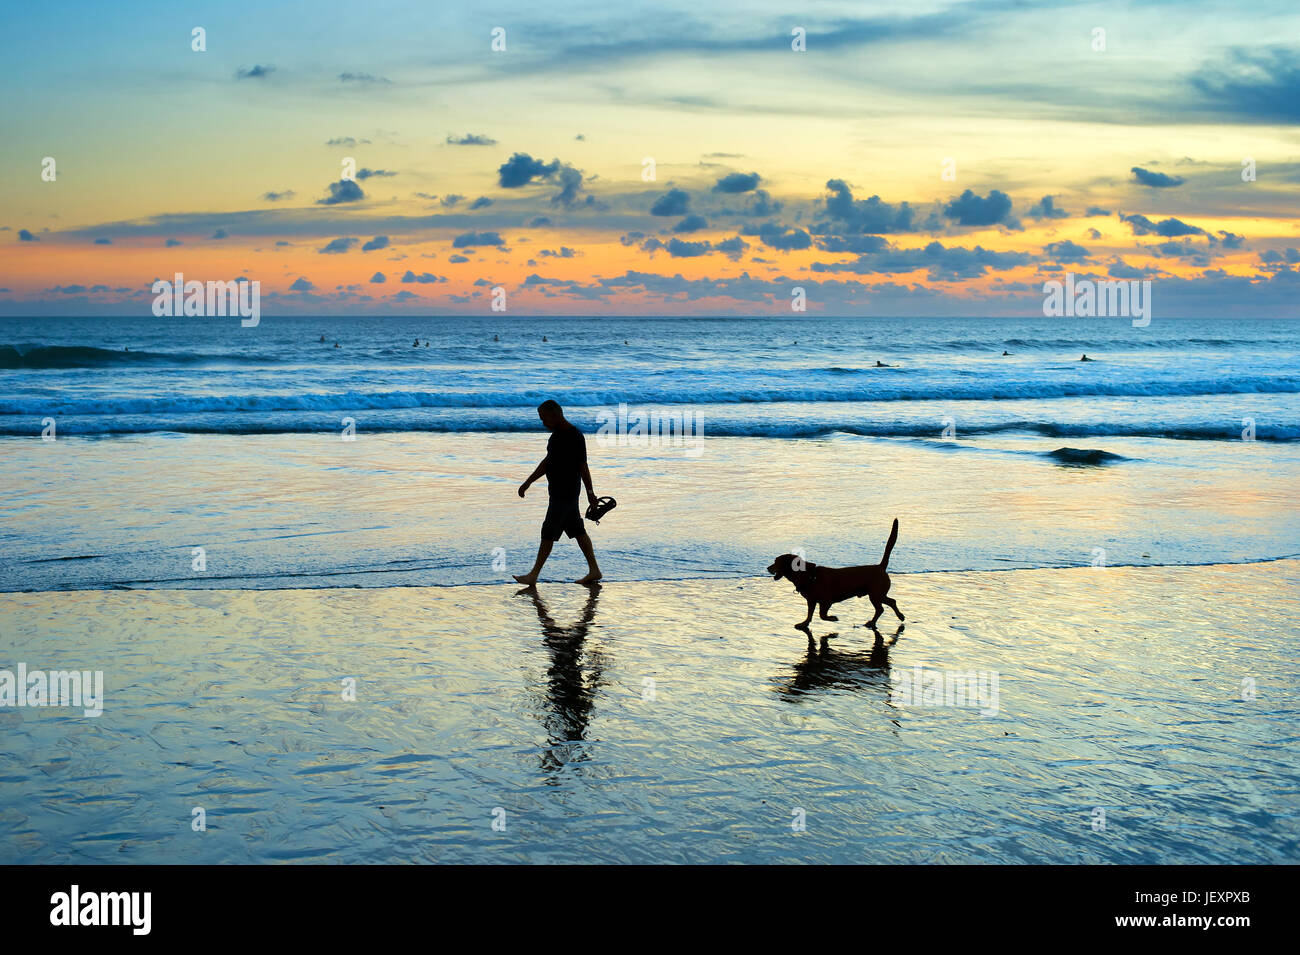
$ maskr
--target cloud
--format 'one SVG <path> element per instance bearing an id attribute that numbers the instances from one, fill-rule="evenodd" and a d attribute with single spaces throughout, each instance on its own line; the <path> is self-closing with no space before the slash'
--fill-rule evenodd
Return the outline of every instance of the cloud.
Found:
<path id="1" fill-rule="evenodd" d="M 541 250 L 539 254 L 544 257 L 569 258 L 575 257 L 578 253 L 571 248 L 561 246 L 560 250 Z"/>
<path id="2" fill-rule="evenodd" d="M 282 191 L 269 191 L 263 194 L 262 198 L 267 201 L 275 202 L 290 199 L 296 195 L 295 191 L 290 189 Z"/>
<path id="3" fill-rule="evenodd" d="M 357 73 L 345 72 L 338 75 L 338 79 L 342 82 L 347 83 L 355 83 L 371 85 L 380 84 L 391 84 L 392 81 L 384 77 L 365 73 Z"/>
<path id="4" fill-rule="evenodd" d="M 298 277 L 289 287 L 289 291 L 294 292 L 310 292 L 314 288 L 313 283 L 308 280 L 304 277 Z"/>
<path id="5" fill-rule="evenodd" d="M 330 195 L 323 199 L 317 200 L 317 204 L 332 205 L 360 201 L 365 198 L 364 192 L 355 180 L 340 180 L 329 184 Z"/>
<path id="6" fill-rule="evenodd" d="M 756 228 L 751 227 L 742 231 L 744 235 L 757 235 L 762 243 L 769 247 L 785 251 L 808 249 L 812 244 L 812 236 L 806 231 L 795 227 L 787 228 L 776 223 L 768 222 Z"/>
<path id="7" fill-rule="evenodd" d="M 535 179 L 546 179 L 554 175 L 560 167 L 559 160 L 554 160 L 548 164 L 525 153 L 517 152 L 498 168 L 499 185 L 504 188 L 518 188 L 528 185 Z"/>
<path id="8" fill-rule="evenodd" d="M 665 245 L 671 257 L 695 257 L 707 253 L 712 246 L 709 241 L 692 242 L 673 238 Z"/>
<path id="9" fill-rule="evenodd" d="M 1144 185 L 1155 188 L 1167 188 L 1174 187 L 1184 184 L 1185 180 L 1181 177 L 1171 176 L 1163 173 L 1147 170 L 1141 167 L 1134 166 L 1130 170 L 1133 174 L 1136 181 Z"/>
<path id="10" fill-rule="evenodd" d="M 846 252 L 860 255 L 879 252 L 890 247 L 890 242 L 878 234 L 861 234 L 848 236 L 819 236 L 817 240 L 818 247 L 827 252 Z"/>
<path id="11" fill-rule="evenodd" d="M 1053 197 L 1049 195 L 1043 197 L 1028 210 L 1026 215 L 1035 219 L 1059 219 L 1068 217 L 1068 212 L 1055 206 Z"/>
<path id="12" fill-rule="evenodd" d="M 739 173 L 732 173 L 718 179 L 713 189 L 714 192 L 727 193 L 742 193 L 752 191 L 757 188 L 761 177 L 756 173 L 745 174 Z"/>
<path id="13" fill-rule="evenodd" d="M 393 177 L 397 175 L 395 171 L 381 170 L 374 170 L 367 168 L 360 168 L 356 174 L 356 179 L 363 180 L 373 177 Z"/>
<path id="14" fill-rule="evenodd" d="M 484 208 L 493 204 L 493 200 L 485 196 L 480 196 L 472 202 L 469 208 L 473 210 Z"/>
<path id="15" fill-rule="evenodd" d="M 104 237 L 94 239 L 94 244 L 101 245 L 112 245 L 112 240 L 108 238 Z"/>
<path id="16" fill-rule="evenodd" d="M 689 214 L 672 227 L 674 232 L 690 232 L 699 231 L 708 227 L 707 221 L 701 216 L 697 214 Z"/>
<path id="17" fill-rule="evenodd" d="M 687 214 L 690 198 L 689 194 L 682 189 L 674 188 L 665 193 L 654 202 L 650 209 L 650 214 L 655 216 L 668 217 L 681 216 Z"/>
<path id="18" fill-rule="evenodd" d="M 1050 243 L 1043 250 L 1058 263 L 1080 263 L 1086 261 L 1090 255 L 1089 250 L 1069 240 L 1063 240 L 1058 242 Z"/>
<path id="19" fill-rule="evenodd" d="M 255 65 L 250 69 L 239 69 L 236 74 L 236 79 L 263 79 L 267 77 L 277 69 L 272 65 Z"/>
<path id="20" fill-rule="evenodd" d="M 1203 66 L 1189 81 L 1201 102 L 1207 101 L 1240 122 L 1295 124 L 1300 121 L 1300 49 L 1274 46 L 1254 49 L 1233 49 L 1220 64 Z"/>
<path id="21" fill-rule="evenodd" d="M 1016 252 L 999 252 L 978 246 L 972 249 L 961 247 L 944 247 L 939 241 L 934 241 L 922 248 L 902 249 L 893 248 L 877 253 L 860 256 L 854 263 L 814 263 L 810 268 L 815 272 L 904 273 L 926 268 L 931 282 L 955 282 L 982 276 L 990 269 L 1003 270 L 1030 263 L 1032 259 L 1029 254 Z"/>
<path id="22" fill-rule="evenodd" d="M 444 207 L 449 208 L 453 207 L 459 202 L 463 200 L 465 196 L 458 194 L 449 194 L 440 199 L 440 204 Z"/>
<path id="23" fill-rule="evenodd" d="M 446 136 L 446 144 L 450 145 L 467 146 L 488 146 L 497 145 L 498 141 L 488 136 L 479 134 L 469 133 L 459 137 L 456 137 L 450 134 Z"/>
<path id="24" fill-rule="evenodd" d="M 354 238 L 346 237 L 340 237 L 332 240 L 326 245 L 317 251 L 321 254 L 340 254 L 348 252 L 351 248 L 357 244 L 358 240 Z"/>
<path id="25" fill-rule="evenodd" d="M 1186 223 L 1176 218 L 1169 218 L 1156 223 L 1143 215 L 1137 214 L 1127 215 L 1120 213 L 1119 218 L 1130 225 L 1133 235 L 1149 235 L 1153 234 L 1168 238 L 1172 238 L 1190 235 L 1205 234 L 1204 230 L 1199 227 Z"/>
<path id="26" fill-rule="evenodd" d="M 375 284 L 381 284 L 386 282 L 386 276 L 380 271 L 376 271 L 369 280 L 370 283 Z"/>
<path id="27" fill-rule="evenodd" d="M 449 263 L 458 264 L 465 263 L 471 261 L 470 259 L 462 255 L 457 254 L 449 256 L 448 261 Z"/>
<path id="28" fill-rule="evenodd" d="M 968 188 L 960 196 L 950 200 L 942 214 L 963 226 L 987 226 L 999 224 L 1010 224 L 1012 204 L 1008 195 L 996 189 L 991 190 L 987 197 L 981 197 Z"/>
<path id="29" fill-rule="evenodd" d="M 452 244 L 454 248 L 469 248 L 481 246 L 502 246 L 506 243 L 497 232 L 468 232 L 455 237 Z"/>
<path id="30" fill-rule="evenodd" d="M 825 199 L 825 213 L 838 222 L 839 232 L 885 234 L 912 230 L 913 210 L 907 202 L 895 205 L 882 201 L 877 194 L 865 200 L 855 200 L 847 183 L 839 179 L 827 180 L 826 187 L 831 194 Z"/>
<path id="31" fill-rule="evenodd" d="M 402 277 L 400 281 L 407 284 L 413 283 L 426 284 L 431 284 L 448 281 L 444 279 L 426 272 L 417 275 L 412 271 L 408 270 Z"/>
<path id="32" fill-rule="evenodd" d="M 384 235 L 380 235 L 373 238 L 362 246 L 362 251 L 366 252 L 383 249 L 389 247 L 390 243 L 389 237 Z"/>
<path id="33" fill-rule="evenodd" d="M 328 140 L 325 145 L 335 147 L 339 146 L 350 147 L 354 147 L 359 144 L 369 144 L 371 141 L 367 139 L 358 139 L 349 136 L 347 137 L 339 137 Z"/>
<path id="34" fill-rule="evenodd" d="M 526 226 L 534 228 L 548 227 L 552 225 L 551 221 L 548 217 L 542 216 L 538 216 L 529 221 Z"/>
<path id="35" fill-rule="evenodd" d="M 222 240 L 228 238 L 228 232 L 223 228 L 217 228 L 210 238 L 214 240 Z"/>
<path id="36" fill-rule="evenodd" d="M 167 238 L 164 244 L 166 248 L 171 248 L 176 247 L 182 245 L 182 241 L 172 238 Z"/>
<path id="37" fill-rule="evenodd" d="M 40 240 L 32 233 L 26 229 L 20 229 L 18 233 L 19 241 L 26 242 L 34 242 Z"/>
<path id="38" fill-rule="evenodd" d="M 749 247 L 749 244 L 744 241 L 739 235 L 732 238 L 721 241 L 714 245 L 715 250 L 728 256 L 734 261 L 738 260 Z"/>

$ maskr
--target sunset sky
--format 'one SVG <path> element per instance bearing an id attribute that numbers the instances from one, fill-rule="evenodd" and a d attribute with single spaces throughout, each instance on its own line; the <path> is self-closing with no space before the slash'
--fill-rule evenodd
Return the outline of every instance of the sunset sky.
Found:
<path id="1" fill-rule="evenodd" d="M 7 5 L 0 37 L 6 93 L 0 109 L 0 315 L 148 315 L 155 278 L 260 280 L 263 314 L 487 313 L 491 287 L 504 286 L 512 314 L 788 314 L 792 287 L 806 288 L 809 312 L 842 315 L 1041 314 L 1043 282 L 1062 274 L 1150 280 L 1161 315 L 1293 316 L 1300 278 L 1300 8 L 1293 1 L 1092 3 L 946 2 L 435 4 L 424 2 L 83 2 Z M 206 51 L 192 50 L 193 28 L 204 28 Z M 42 179 L 44 157 L 54 158 L 55 181 Z M 806 34 L 806 51 L 792 50 L 796 27 Z M 493 50 L 493 29 L 504 29 L 505 50 Z"/>

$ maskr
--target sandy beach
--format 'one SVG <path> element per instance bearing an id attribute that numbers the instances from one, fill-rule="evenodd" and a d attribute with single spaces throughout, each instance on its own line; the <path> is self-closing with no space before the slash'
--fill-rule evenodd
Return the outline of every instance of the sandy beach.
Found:
<path id="1" fill-rule="evenodd" d="M 103 670 L 105 711 L 97 719 L 67 708 L 0 709 L 5 745 L 0 768 L 0 862 L 739 862 L 1258 863 L 1294 861 L 1300 828 L 1296 745 L 1300 560 L 1201 567 L 1055 569 L 897 575 L 893 592 L 909 619 L 873 640 L 865 602 L 838 606 L 841 623 L 814 622 L 825 649 L 791 627 L 803 610 L 788 584 L 759 579 L 612 582 L 590 593 L 572 584 L 542 584 L 535 598 L 505 586 L 289 590 L 11 592 L 0 597 L 6 668 Z M 900 696 L 901 684 L 932 672 L 996 677 L 997 694 L 978 707 Z"/>

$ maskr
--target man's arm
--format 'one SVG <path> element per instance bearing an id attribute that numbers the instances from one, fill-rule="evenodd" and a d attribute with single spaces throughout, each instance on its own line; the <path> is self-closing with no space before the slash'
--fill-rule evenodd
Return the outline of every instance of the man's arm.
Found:
<path id="1" fill-rule="evenodd" d="M 527 489 L 537 480 L 546 473 L 547 460 L 544 458 L 526 480 L 518 489 L 518 494 L 521 498 L 525 497 Z"/>
<path id="2" fill-rule="evenodd" d="M 588 499 L 590 503 L 595 503 L 596 497 L 589 468 L 585 459 L 580 467 L 580 474 L 587 491 Z"/>

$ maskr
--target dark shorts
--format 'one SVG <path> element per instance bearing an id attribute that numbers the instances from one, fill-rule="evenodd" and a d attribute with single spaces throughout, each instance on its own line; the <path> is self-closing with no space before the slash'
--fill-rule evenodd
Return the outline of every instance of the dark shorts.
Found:
<path id="1" fill-rule="evenodd" d="M 541 531 L 541 538 L 550 541 L 558 541 L 564 533 L 571 538 L 576 538 L 585 534 L 585 528 L 581 515 L 577 498 L 568 501 L 560 499 L 550 500 Z"/>

